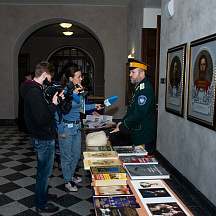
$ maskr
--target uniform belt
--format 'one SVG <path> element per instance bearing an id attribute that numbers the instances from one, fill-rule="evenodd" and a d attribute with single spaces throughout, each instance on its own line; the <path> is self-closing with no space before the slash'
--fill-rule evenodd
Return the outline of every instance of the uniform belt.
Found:
<path id="1" fill-rule="evenodd" d="M 76 121 L 71 121 L 63 119 L 62 120 L 63 122 L 71 124 L 71 123 L 75 124 L 79 124 L 80 122 L 80 120 Z"/>

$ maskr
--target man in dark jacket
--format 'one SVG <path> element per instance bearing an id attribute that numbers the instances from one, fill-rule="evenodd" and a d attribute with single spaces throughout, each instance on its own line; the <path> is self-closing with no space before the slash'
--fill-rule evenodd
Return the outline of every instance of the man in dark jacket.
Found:
<path id="1" fill-rule="evenodd" d="M 35 76 L 33 80 L 26 80 L 21 86 L 21 95 L 24 99 L 24 115 L 26 124 L 30 138 L 30 141 L 34 148 L 36 153 L 37 161 L 37 169 L 35 191 L 35 200 L 36 210 L 39 212 L 53 212 L 58 211 L 59 207 L 47 203 L 47 199 L 53 199 L 57 197 L 56 195 L 52 194 L 48 194 L 48 185 L 50 176 L 52 172 L 54 160 L 55 150 L 55 138 L 56 134 L 54 114 L 56 110 L 56 105 L 58 105 L 58 97 L 57 92 L 53 97 L 52 102 L 48 103 L 45 99 L 43 93 L 43 83 L 46 78 L 51 83 L 51 79 L 55 72 L 55 68 L 49 63 L 45 61 L 43 61 L 37 65 L 35 71 Z M 63 91 L 59 96 L 64 99 Z"/>
<path id="2" fill-rule="evenodd" d="M 117 124 L 116 129 L 111 132 L 112 133 L 124 130 L 126 128 L 130 130 L 131 135 L 134 145 L 142 145 L 148 152 L 149 150 L 150 142 L 154 141 L 155 135 L 154 109 L 155 105 L 155 96 L 153 88 L 147 79 L 146 74 L 147 69 L 148 65 L 135 59 L 128 59 L 129 62 L 130 78 L 131 83 L 135 85 L 132 97 L 130 98 L 128 108 L 126 114 L 121 121 Z"/>

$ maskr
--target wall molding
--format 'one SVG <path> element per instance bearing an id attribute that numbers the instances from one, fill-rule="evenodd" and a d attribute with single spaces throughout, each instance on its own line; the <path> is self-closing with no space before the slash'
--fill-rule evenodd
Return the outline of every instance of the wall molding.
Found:
<path id="1" fill-rule="evenodd" d="M 17 123 L 16 119 L 0 119 L 0 126 L 5 126 L 3 125 L 8 126 L 16 126 L 17 124 Z"/>

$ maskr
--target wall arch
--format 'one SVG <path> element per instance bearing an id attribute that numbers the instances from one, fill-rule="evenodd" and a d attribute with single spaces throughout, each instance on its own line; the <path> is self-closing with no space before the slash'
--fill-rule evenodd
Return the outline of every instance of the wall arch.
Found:
<path id="1" fill-rule="evenodd" d="M 60 18 L 51 18 L 49 19 L 43 20 L 35 23 L 30 26 L 24 31 L 22 33 L 17 40 L 14 47 L 13 54 L 13 61 L 12 66 L 13 66 L 12 70 L 13 76 L 13 82 L 14 108 L 13 106 L 15 118 L 18 116 L 18 107 L 19 91 L 17 91 L 19 87 L 18 84 L 18 58 L 21 48 L 24 43 L 31 35 L 33 33 L 39 29 L 48 25 L 58 23 L 65 22 L 69 22 L 81 28 L 82 28 L 90 33 L 98 43 L 101 48 L 104 57 L 104 49 L 100 39 L 99 38 L 89 27 L 81 23 L 70 19 Z"/>

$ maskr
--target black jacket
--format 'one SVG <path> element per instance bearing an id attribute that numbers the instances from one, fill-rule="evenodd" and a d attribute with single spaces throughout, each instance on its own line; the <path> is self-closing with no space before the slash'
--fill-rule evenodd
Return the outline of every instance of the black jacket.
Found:
<path id="1" fill-rule="evenodd" d="M 52 103 L 48 104 L 44 98 L 43 94 L 42 87 L 39 83 L 32 81 L 27 80 L 23 83 L 22 84 L 20 89 L 21 93 L 22 98 L 23 96 L 24 102 L 24 115 L 26 124 L 29 134 L 30 138 L 35 138 L 41 140 L 47 140 L 54 139 L 56 135 L 55 121 L 54 116 L 56 106 Z"/>

